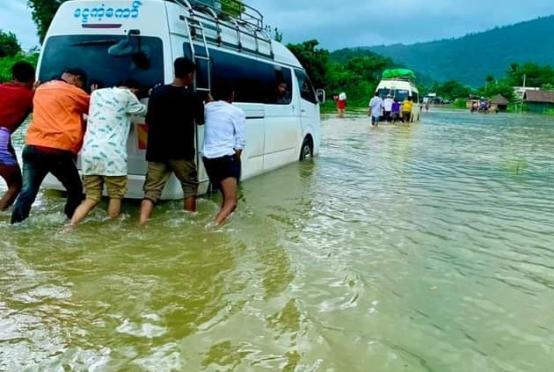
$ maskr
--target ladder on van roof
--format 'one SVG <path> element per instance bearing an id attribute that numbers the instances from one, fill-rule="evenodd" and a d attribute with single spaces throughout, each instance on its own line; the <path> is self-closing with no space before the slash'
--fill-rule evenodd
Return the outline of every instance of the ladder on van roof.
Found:
<path id="1" fill-rule="evenodd" d="M 190 33 L 190 41 L 198 40 L 203 46 L 207 53 L 203 57 L 209 58 L 209 53 L 207 43 L 212 41 L 215 45 L 234 48 L 238 51 L 251 53 L 272 59 L 274 58 L 272 39 L 267 33 L 264 28 L 263 17 L 260 12 L 252 7 L 245 4 L 238 0 L 226 0 L 241 13 L 237 16 L 233 15 L 217 6 L 221 2 L 218 0 L 168 0 L 180 5 L 188 11 L 188 15 L 186 19 Z M 222 34 L 223 27 L 236 33 L 236 42 L 223 41 Z M 244 47 L 242 41 L 244 37 L 249 37 L 253 39 L 255 43 L 255 49 L 248 48 Z M 207 36 L 205 30 L 209 29 L 216 32 L 217 36 L 215 38 Z M 268 52 L 263 51 L 262 45 L 265 45 Z M 195 49 L 193 45 L 193 54 Z"/>

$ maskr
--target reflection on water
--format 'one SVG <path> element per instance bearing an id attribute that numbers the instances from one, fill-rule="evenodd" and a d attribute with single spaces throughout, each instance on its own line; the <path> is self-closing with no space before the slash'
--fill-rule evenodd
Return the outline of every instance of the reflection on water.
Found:
<path id="1" fill-rule="evenodd" d="M 369 127 L 366 117 L 324 121 L 322 155 L 314 162 L 296 164 L 244 183 L 241 206 L 231 223 L 219 231 L 204 229 L 217 209 L 216 199 L 202 199 L 198 216 L 181 214 L 178 203 L 165 203 L 147 228 L 137 228 L 137 205 L 129 204 L 121 221 L 106 221 L 100 209 L 74 233 L 63 231 L 63 201 L 55 195 L 42 194 L 28 223 L 10 228 L 7 213 L 0 214 L 0 370 L 146 370 L 425 371 L 547 371 L 554 359 L 554 316 L 550 310 L 554 301 L 554 123 L 546 117 L 437 112 L 426 115 L 421 125 Z"/>

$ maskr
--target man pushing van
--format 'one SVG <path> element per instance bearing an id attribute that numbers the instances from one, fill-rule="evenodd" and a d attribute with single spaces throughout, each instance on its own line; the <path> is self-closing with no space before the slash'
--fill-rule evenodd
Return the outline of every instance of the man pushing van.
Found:
<path id="1" fill-rule="evenodd" d="M 38 193 L 41 184 L 48 173 L 52 173 L 62 184 L 67 192 L 67 201 L 65 207 L 66 217 L 71 218 L 82 199 L 82 183 L 76 167 L 76 157 L 82 146 L 84 131 L 83 115 L 88 112 L 89 104 L 89 95 L 82 89 L 86 86 L 87 74 L 81 69 L 66 69 L 59 80 L 52 81 L 39 86 L 36 90 L 33 102 L 33 119 L 27 132 L 26 145 L 23 151 L 23 187 L 14 207 L 11 219 L 11 224 L 21 222 L 27 218 Z"/>
<path id="2" fill-rule="evenodd" d="M 136 95 L 139 89 L 139 84 L 131 79 L 120 83 L 118 87 L 101 89 L 96 90 L 92 93 L 87 126 L 81 157 L 83 178 L 86 194 L 85 200 L 76 210 L 71 221 L 72 226 L 78 225 L 101 200 L 104 185 L 105 183 L 109 199 L 108 214 L 112 219 L 118 217 L 121 211 L 122 201 L 127 189 L 127 140 L 130 128 L 132 115 L 140 116 L 146 114 L 146 106 L 139 101 Z"/>
<path id="3" fill-rule="evenodd" d="M 192 88 L 196 66 L 193 62 L 185 58 L 179 58 L 174 61 L 175 78 L 172 84 L 159 87 L 153 90 L 150 98 L 146 120 L 148 128 L 148 139 L 146 157 L 148 164 L 147 174 L 144 186 L 144 199 L 141 205 L 140 224 L 146 223 L 151 216 L 154 206 L 158 201 L 171 174 L 175 174 L 182 186 L 184 197 L 184 209 L 191 212 L 196 211 L 196 200 L 198 188 L 198 181 L 196 165 L 194 160 L 196 155 L 195 142 L 195 124 L 204 124 L 204 107 L 202 101 L 194 92 Z"/>

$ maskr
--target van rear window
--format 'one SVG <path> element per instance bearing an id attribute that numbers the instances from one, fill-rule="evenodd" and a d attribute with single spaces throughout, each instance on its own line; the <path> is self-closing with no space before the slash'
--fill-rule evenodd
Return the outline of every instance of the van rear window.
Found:
<path id="1" fill-rule="evenodd" d="M 89 76 L 89 82 L 94 82 L 104 86 L 114 86 L 127 79 L 133 79 L 139 82 L 145 89 L 164 82 L 163 55 L 163 48 L 161 38 L 138 36 L 129 39 L 125 36 L 97 35 L 67 35 L 50 37 L 45 44 L 39 74 L 39 81 L 46 81 L 58 78 L 63 70 L 68 67 L 77 67 L 86 71 Z M 125 48 L 120 46 L 125 43 Z"/>

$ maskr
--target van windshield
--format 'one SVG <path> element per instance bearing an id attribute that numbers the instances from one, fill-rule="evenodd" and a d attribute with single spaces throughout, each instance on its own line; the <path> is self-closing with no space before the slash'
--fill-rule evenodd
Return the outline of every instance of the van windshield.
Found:
<path id="1" fill-rule="evenodd" d="M 98 83 L 104 86 L 114 86 L 123 81 L 129 79 L 135 80 L 145 88 L 151 87 L 164 82 L 163 69 L 163 51 L 161 39 L 154 37 L 133 37 L 132 41 L 133 53 L 123 54 L 110 53 L 110 48 L 127 39 L 127 36 L 95 35 L 70 35 L 68 36 L 55 36 L 48 39 L 44 48 L 39 75 L 39 80 L 43 82 L 58 78 L 66 67 L 80 68 L 86 71 L 89 76 L 89 82 Z"/>
<path id="2" fill-rule="evenodd" d="M 404 101 L 407 97 L 411 96 L 409 91 L 407 90 L 399 89 L 393 90 L 386 88 L 382 88 L 378 90 L 378 92 L 379 96 L 383 98 L 387 97 L 389 95 L 400 102 Z"/>

